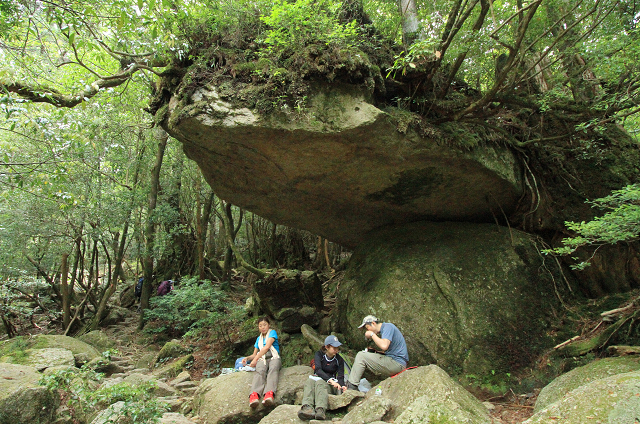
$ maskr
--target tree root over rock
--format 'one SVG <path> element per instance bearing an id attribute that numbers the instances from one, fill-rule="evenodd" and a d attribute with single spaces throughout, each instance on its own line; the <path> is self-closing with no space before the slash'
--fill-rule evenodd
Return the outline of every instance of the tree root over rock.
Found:
<path id="1" fill-rule="evenodd" d="M 640 317 L 640 309 L 638 305 L 640 302 L 640 298 L 636 298 L 627 306 L 602 313 L 602 320 L 591 333 L 592 334 L 607 321 L 611 321 L 611 317 L 617 315 L 622 315 L 619 319 L 609 326 L 592 337 L 584 338 L 577 336 L 558 345 L 554 348 L 560 356 L 567 357 L 573 357 L 582 356 L 592 351 L 604 349 L 615 335 L 627 324 L 629 324 L 629 333 Z M 617 351 L 609 348 L 609 353 L 614 353 Z M 639 347 L 636 351 L 640 351 Z"/>

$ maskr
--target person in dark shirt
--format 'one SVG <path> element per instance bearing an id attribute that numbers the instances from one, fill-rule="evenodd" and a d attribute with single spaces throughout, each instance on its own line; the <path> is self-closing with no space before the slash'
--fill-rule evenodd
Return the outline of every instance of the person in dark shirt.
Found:
<path id="1" fill-rule="evenodd" d="M 309 420 L 313 419 L 322 420 L 326 419 L 325 413 L 328 406 L 328 394 L 339 394 L 347 390 L 344 379 L 344 362 L 341 356 L 338 355 L 341 344 L 335 336 L 328 336 L 325 340 L 323 348 L 315 354 L 314 360 L 315 368 L 315 375 L 310 376 L 304 387 L 304 392 L 301 410 L 298 413 L 298 417 L 302 420 Z"/>

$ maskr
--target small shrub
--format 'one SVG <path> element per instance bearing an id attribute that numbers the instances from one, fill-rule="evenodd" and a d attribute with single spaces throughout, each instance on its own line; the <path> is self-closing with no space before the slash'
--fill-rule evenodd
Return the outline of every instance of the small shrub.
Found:
<path id="1" fill-rule="evenodd" d="M 145 319 L 151 321 L 145 331 L 152 334 L 174 332 L 176 336 L 186 335 L 195 336 L 204 330 L 209 330 L 226 342 L 230 342 L 230 331 L 240 320 L 244 314 L 242 307 L 235 305 L 226 293 L 218 286 L 207 280 L 200 281 L 195 277 L 185 277 L 177 287 L 167 295 L 151 298 L 151 309 L 145 310 Z"/>
<path id="2" fill-rule="evenodd" d="M 319 43 L 327 45 L 332 44 L 347 47 L 355 45 L 357 38 L 357 25 L 355 21 L 343 25 L 338 18 L 341 5 L 341 1 L 329 0 L 300 0 L 293 2 L 282 0 L 275 0 L 270 12 L 260 18 L 269 28 L 264 38 L 269 50 L 282 51 L 295 51 L 303 48 L 310 44 Z"/>
<path id="3" fill-rule="evenodd" d="M 121 400 L 125 403 L 117 422 L 124 424 L 156 423 L 167 409 L 167 405 L 157 400 L 154 394 L 155 383 L 149 382 L 136 386 L 124 382 L 105 388 L 97 388 L 102 378 L 102 374 L 95 372 L 84 365 L 80 370 L 71 368 L 59 371 L 42 377 L 39 383 L 52 391 L 62 392 L 62 397 L 67 400 L 67 404 L 73 421 L 82 423 L 87 421 L 90 414 L 97 409 L 103 409 Z"/>

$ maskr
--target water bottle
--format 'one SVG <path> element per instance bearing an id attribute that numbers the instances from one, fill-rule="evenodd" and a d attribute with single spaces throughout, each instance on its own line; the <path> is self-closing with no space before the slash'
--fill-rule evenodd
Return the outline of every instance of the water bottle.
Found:
<path id="1" fill-rule="evenodd" d="M 382 391 L 381 386 L 377 386 L 377 387 L 375 391 L 375 395 L 379 395 L 378 396 L 382 394 Z"/>

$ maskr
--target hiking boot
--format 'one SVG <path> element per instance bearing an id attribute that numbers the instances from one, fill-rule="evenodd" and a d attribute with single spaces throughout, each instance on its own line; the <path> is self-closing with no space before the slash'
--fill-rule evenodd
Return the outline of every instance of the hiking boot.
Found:
<path id="1" fill-rule="evenodd" d="M 272 391 L 268 391 L 264 396 L 262 403 L 266 406 L 272 406 L 274 403 L 274 392 Z"/>
<path id="2" fill-rule="evenodd" d="M 349 381 L 347 383 L 347 389 L 350 390 L 354 390 L 359 391 L 358 386 L 354 384 Z"/>
<path id="3" fill-rule="evenodd" d="M 250 407 L 255 408 L 259 405 L 259 396 L 257 392 L 253 392 L 252 394 L 251 392 L 249 399 Z"/>
<path id="4" fill-rule="evenodd" d="M 312 406 L 308 405 L 303 405 L 300 411 L 298 411 L 298 417 L 302 420 L 307 421 L 315 418 L 315 412 Z"/>
<path id="5" fill-rule="evenodd" d="M 315 409 L 315 419 L 318 420 L 324 420 L 326 419 L 325 410 L 324 408 L 320 407 L 319 407 Z"/>

